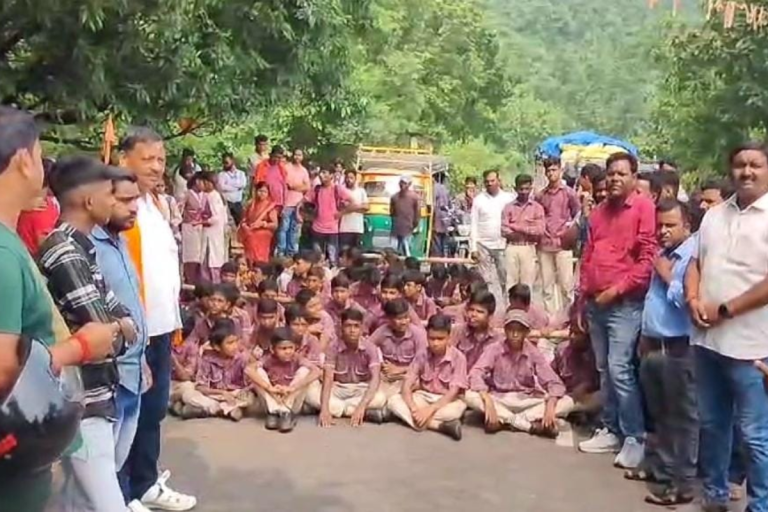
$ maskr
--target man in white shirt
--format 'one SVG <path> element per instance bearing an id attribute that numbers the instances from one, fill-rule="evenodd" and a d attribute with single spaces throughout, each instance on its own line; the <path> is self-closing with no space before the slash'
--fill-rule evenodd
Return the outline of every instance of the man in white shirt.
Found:
<path id="1" fill-rule="evenodd" d="M 768 511 L 768 404 L 763 375 L 755 364 L 768 362 L 768 196 L 768 147 L 758 144 L 748 144 L 731 151 L 729 162 L 736 193 L 725 202 L 709 209 L 700 227 L 698 257 L 692 261 L 686 281 L 686 294 L 692 318 L 697 326 L 692 338 L 695 352 L 701 435 L 699 460 L 703 483 L 703 509 L 707 511 L 726 511 L 729 497 L 728 472 L 731 459 L 732 432 L 734 423 L 739 427 L 749 459 L 747 477 L 748 511 Z"/>
<path id="2" fill-rule="evenodd" d="M 242 219 L 243 211 L 243 198 L 245 189 L 247 185 L 247 178 L 245 173 L 237 168 L 235 162 L 232 152 L 225 152 L 222 156 L 222 172 L 218 173 L 217 182 L 218 188 L 222 196 L 227 203 L 229 211 L 236 225 L 239 225 Z"/>
<path id="3" fill-rule="evenodd" d="M 496 299 L 498 305 L 506 305 L 506 292 L 505 288 L 506 278 L 505 261 L 504 257 L 506 242 L 501 233 L 501 226 L 502 212 L 505 206 L 516 199 L 516 194 L 505 191 L 501 189 L 497 170 L 488 170 L 483 173 L 485 190 L 474 198 L 472 205 L 470 227 L 470 249 L 472 258 L 477 262 L 478 270 Z"/>
<path id="4" fill-rule="evenodd" d="M 168 471 L 158 476 L 158 460 L 160 455 L 161 433 L 160 426 L 168 407 L 170 387 L 172 335 L 182 327 L 178 302 L 181 286 L 177 244 L 170 226 L 155 201 L 154 188 L 162 179 L 165 168 L 165 150 L 162 137 L 150 129 L 140 127 L 122 140 L 120 146 L 120 166 L 126 168 L 136 176 L 141 196 L 138 202 L 137 222 L 133 229 L 126 231 L 129 247 L 138 249 L 131 254 L 143 288 L 143 297 L 149 341 L 145 354 L 152 378 L 152 387 L 142 396 L 138 426 L 129 456 L 121 471 L 121 480 L 126 481 L 127 501 L 138 500 L 147 508 L 178 511 L 189 510 L 197 504 L 196 498 L 172 490 L 166 483 L 170 475 Z M 134 504 L 134 511 L 143 510 Z"/>
<path id="5" fill-rule="evenodd" d="M 340 221 L 339 232 L 339 243 L 342 250 L 348 247 L 360 247 L 364 230 L 364 215 L 369 209 L 368 197 L 365 189 L 357 185 L 358 177 L 356 170 L 350 169 L 345 172 L 344 177 L 344 185 L 351 197 L 351 203 L 346 209 L 347 213 L 343 215 Z"/>

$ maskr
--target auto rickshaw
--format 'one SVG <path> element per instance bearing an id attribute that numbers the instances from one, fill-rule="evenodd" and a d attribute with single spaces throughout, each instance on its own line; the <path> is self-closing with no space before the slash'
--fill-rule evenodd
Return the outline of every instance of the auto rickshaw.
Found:
<path id="1" fill-rule="evenodd" d="M 447 171 L 447 163 L 445 159 L 435 155 L 429 150 L 361 146 L 358 152 L 357 164 L 360 171 L 360 184 L 367 193 L 369 201 L 369 209 L 364 218 L 363 250 L 370 252 L 380 252 L 392 246 L 391 235 L 390 198 L 398 192 L 400 178 L 405 175 L 410 176 L 412 180 L 411 188 L 421 198 L 421 217 L 417 233 L 413 237 L 411 244 L 411 255 L 415 257 L 426 257 L 429 253 L 429 248 L 432 236 L 434 191 L 433 190 L 433 176 L 437 173 Z"/>

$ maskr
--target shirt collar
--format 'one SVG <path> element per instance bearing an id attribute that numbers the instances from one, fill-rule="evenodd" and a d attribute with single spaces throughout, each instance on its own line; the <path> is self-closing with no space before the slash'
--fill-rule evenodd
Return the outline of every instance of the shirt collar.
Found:
<path id="1" fill-rule="evenodd" d="M 59 224 L 59 229 L 68 236 L 76 243 L 82 247 L 87 252 L 92 252 L 95 248 L 92 241 L 88 237 L 87 235 L 81 232 L 65 221 L 61 221 Z"/>
<path id="2" fill-rule="evenodd" d="M 735 208 L 738 212 L 746 211 L 753 208 L 763 211 L 768 211 L 768 193 L 763 195 L 747 207 L 743 209 L 739 207 L 737 200 L 737 195 L 735 192 L 730 198 L 725 201 L 726 207 L 730 207 Z"/>
<path id="3" fill-rule="evenodd" d="M 91 236 L 95 239 L 100 241 L 104 241 L 112 243 L 113 245 L 117 245 L 120 239 L 120 235 L 118 234 L 116 236 L 102 226 L 97 226 L 91 231 Z"/>

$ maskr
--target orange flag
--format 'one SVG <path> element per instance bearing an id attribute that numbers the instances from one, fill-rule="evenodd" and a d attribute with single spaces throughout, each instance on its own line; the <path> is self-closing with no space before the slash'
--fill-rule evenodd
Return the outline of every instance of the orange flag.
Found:
<path id="1" fill-rule="evenodd" d="M 110 163 L 112 147 L 117 143 L 117 139 L 112 114 L 110 113 L 104 125 L 104 132 L 102 150 L 103 161 L 106 165 Z"/>

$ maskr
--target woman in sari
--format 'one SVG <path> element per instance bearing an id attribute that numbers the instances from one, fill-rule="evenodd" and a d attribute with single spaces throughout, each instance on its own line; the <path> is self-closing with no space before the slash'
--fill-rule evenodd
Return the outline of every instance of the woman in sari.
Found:
<path id="1" fill-rule="evenodd" d="M 251 196 L 253 198 L 246 210 L 241 224 L 238 230 L 239 239 L 244 248 L 245 256 L 249 263 L 267 262 L 270 258 L 274 233 L 278 227 L 278 212 L 276 206 L 269 197 L 269 188 L 265 182 L 258 182 L 254 186 Z"/>

